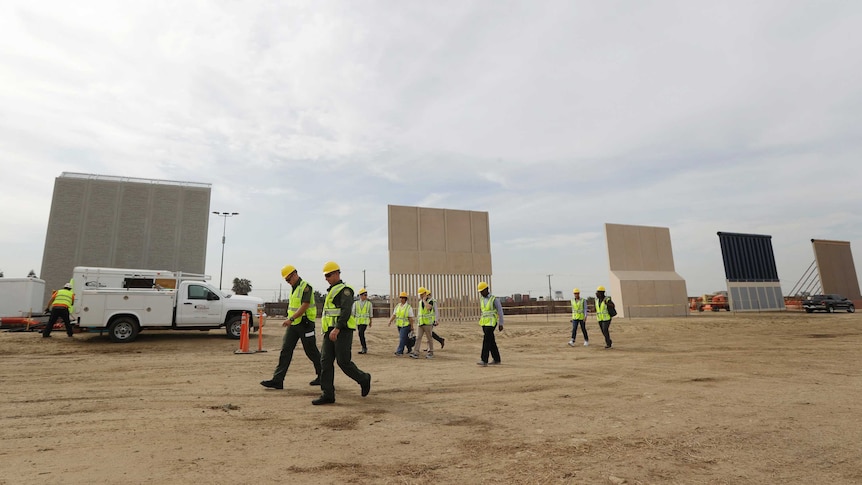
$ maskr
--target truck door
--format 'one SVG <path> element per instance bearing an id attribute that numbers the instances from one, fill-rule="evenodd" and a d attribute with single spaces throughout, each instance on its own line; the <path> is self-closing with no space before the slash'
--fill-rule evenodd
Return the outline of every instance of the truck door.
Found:
<path id="1" fill-rule="evenodd" d="M 182 284 L 179 293 L 179 300 L 177 303 L 177 326 L 204 326 L 219 325 L 221 314 L 221 297 L 202 284 L 191 282 Z"/>

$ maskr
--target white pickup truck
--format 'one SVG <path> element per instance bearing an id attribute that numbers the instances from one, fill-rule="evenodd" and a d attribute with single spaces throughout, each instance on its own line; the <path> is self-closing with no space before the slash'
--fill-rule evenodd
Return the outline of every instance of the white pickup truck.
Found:
<path id="1" fill-rule="evenodd" d="M 74 272 L 73 289 L 76 297 L 72 318 L 77 326 L 88 331 L 106 331 L 113 342 L 130 342 L 135 339 L 140 331 L 147 329 L 201 330 L 225 328 L 228 337 L 239 339 L 243 312 L 249 315 L 249 323 L 253 325 L 254 317 L 263 311 L 263 300 L 255 297 L 225 294 L 206 282 L 202 276 L 162 271 L 77 267 Z"/>

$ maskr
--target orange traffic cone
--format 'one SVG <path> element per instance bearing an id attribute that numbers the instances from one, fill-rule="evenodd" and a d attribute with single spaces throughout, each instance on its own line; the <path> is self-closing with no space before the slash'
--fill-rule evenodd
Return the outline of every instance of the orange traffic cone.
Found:
<path id="1" fill-rule="evenodd" d="M 249 350 L 249 327 L 248 314 L 243 312 L 242 318 L 239 349 L 235 351 L 235 354 L 248 354 L 255 353 Z"/>

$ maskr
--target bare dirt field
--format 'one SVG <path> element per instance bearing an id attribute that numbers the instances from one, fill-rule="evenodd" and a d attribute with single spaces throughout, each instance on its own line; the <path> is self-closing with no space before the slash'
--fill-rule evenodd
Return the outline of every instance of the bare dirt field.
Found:
<path id="1" fill-rule="evenodd" d="M 354 355 L 354 362 L 374 376 L 370 396 L 360 398 L 359 387 L 336 368 L 336 405 L 311 406 L 320 389 L 308 386 L 314 370 L 299 346 L 283 390 L 264 390 L 258 382 L 270 377 L 278 357 L 282 331 L 279 320 L 271 319 L 264 331 L 264 354 L 234 355 L 238 342 L 224 338 L 224 332 L 145 332 L 132 344 L 114 344 L 96 334 L 79 334 L 69 340 L 61 330 L 48 340 L 35 333 L 0 333 L 0 484 L 103 483 L 362 483 L 703 484 L 862 484 L 862 318 L 859 314 L 721 313 L 666 319 L 618 319 L 612 324 L 613 349 L 605 350 L 594 318 L 589 320 L 591 347 L 568 347 L 570 325 L 564 317 L 507 317 L 506 331 L 497 335 L 504 365 L 478 367 L 482 333 L 476 324 L 446 323 L 437 328 L 447 342 L 432 361 L 393 357 L 397 334 L 381 320 L 369 332 L 369 355 Z"/>

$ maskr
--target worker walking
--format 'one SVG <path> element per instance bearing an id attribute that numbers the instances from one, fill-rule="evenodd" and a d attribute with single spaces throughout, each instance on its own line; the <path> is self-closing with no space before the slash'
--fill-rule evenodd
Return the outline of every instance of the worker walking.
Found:
<path id="1" fill-rule="evenodd" d="M 400 303 L 396 305 L 389 320 L 388 326 L 390 326 L 394 321 L 399 332 L 399 342 L 395 354 L 397 357 L 403 355 L 405 347 L 408 347 L 408 354 L 413 352 L 409 349 L 414 346 L 409 344 L 410 333 L 413 333 L 414 317 L 413 308 L 407 302 L 408 295 L 404 290 L 399 293 Z"/>
<path id="2" fill-rule="evenodd" d="M 481 366 L 496 365 L 501 364 L 501 360 L 494 333 L 496 327 L 502 332 L 504 321 L 502 306 L 499 300 L 494 296 L 490 294 L 489 287 L 486 282 L 481 282 L 476 286 L 481 295 L 480 302 L 481 317 L 479 323 L 483 331 L 483 343 L 481 353 L 481 360 L 476 363 Z M 489 355 L 494 359 L 489 362 Z"/>
<path id="3" fill-rule="evenodd" d="M 432 298 L 430 289 L 426 289 L 427 291 L 428 298 L 432 305 L 434 309 L 434 320 L 432 332 L 432 338 L 436 341 L 440 343 L 440 350 L 445 346 L 445 338 L 439 336 L 436 332 L 436 328 L 439 323 L 439 310 L 436 299 Z"/>
<path id="4" fill-rule="evenodd" d="M 50 338 L 53 327 L 59 319 L 63 320 L 68 338 L 73 338 L 73 329 L 71 324 L 70 309 L 73 306 L 75 297 L 72 288 L 71 282 L 65 284 L 62 289 L 54 291 L 48 304 L 50 311 L 50 315 L 48 323 L 42 333 L 42 338 Z"/>
<path id="5" fill-rule="evenodd" d="M 339 265 L 333 261 L 328 261 L 323 267 L 324 276 L 329 286 L 323 308 L 322 329 L 324 337 L 321 348 L 321 396 L 311 402 L 315 405 L 331 404 L 335 402 L 334 374 L 334 363 L 337 362 L 342 371 L 349 377 L 359 384 L 361 388 L 361 396 L 365 397 L 369 394 L 371 386 L 371 374 L 362 371 L 352 362 L 351 351 L 353 333 L 356 328 L 356 321 L 352 314 L 353 301 L 353 290 L 341 280 L 341 273 Z"/>
<path id="6" fill-rule="evenodd" d="M 416 338 L 413 350 L 409 355 L 413 358 L 418 358 L 418 351 L 424 336 L 428 344 L 426 358 L 433 359 L 433 340 L 432 336 L 435 319 L 435 307 L 433 299 L 430 298 L 430 292 L 424 287 L 419 287 L 418 294 L 420 299 L 419 304 L 419 311 Z"/>
<path id="7" fill-rule="evenodd" d="M 373 305 L 367 296 L 367 289 L 361 288 L 358 294 L 360 299 L 353 303 L 352 312 L 353 316 L 356 321 L 361 347 L 359 354 L 367 354 L 367 347 L 365 333 L 367 329 L 371 327 L 373 318 Z"/>
<path id="8" fill-rule="evenodd" d="M 578 288 L 573 288 L 573 299 L 571 300 L 572 312 L 572 327 L 571 338 L 567 345 L 574 347 L 575 344 L 578 326 L 580 326 L 584 339 L 584 347 L 589 345 L 588 335 L 586 327 L 587 309 L 585 300 L 580 298 L 580 292 Z"/>
<path id="9" fill-rule="evenodd" d="M 612 349 L 612 341 L 610 337 L 609 329 L 611 324 L 612 317 L 616 314 L 615 305 L 611 298 L 605 296 L 605 286 L 597 286 L 595 305 L 596 317 L 605 340 L 605 349 Z"/>
<path id="10" fill-rule="evenodd" d="M 313 365 L 317 377 L 308 384 L 315 386 L 320 384 L 321 356 L 316 344 L 315 327 L 315 321 L 317 310 L 312 286 L 302 279 L 293 265 L 285 265 L 281 271 L 282 277 L 292 288 L 288 305 L 288 318 L 282 324 L 285 328 L 279 360 L 272 378 L 261 382 L 262 386 L 274 389 L 283 389 L 283 384 L 286 374 L 291 363 L 294 350 L 298 341 L 301 341 L 306 355 Z"/>

